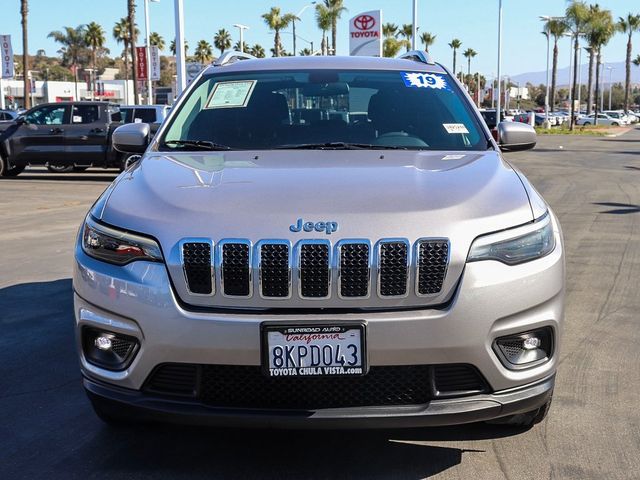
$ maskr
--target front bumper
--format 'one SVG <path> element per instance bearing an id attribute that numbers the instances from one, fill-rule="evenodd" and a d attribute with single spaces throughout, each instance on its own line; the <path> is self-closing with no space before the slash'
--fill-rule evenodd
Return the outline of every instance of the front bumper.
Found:
<path id="1" fill-rule="evenodd" d="M 188 423 L 270 424 L 295 425 L 309 420 L 328 427 L 366 426 L 369 418 L 380 426 L 409 426 L 455 424 L 489 419 L 535 409 L 544 403 L 550 394 L 557 365 L 564 311 L 564 262 L 561 233 L 556 229 L 556 250 L 545 257 L 522 265 L 508 266 L 495 261 L 472 262 L 466 265 L 454 297 L 445 308 L 381 311 L 260 313 L 186 310 L 176 299 L 165 266 L 158 263 L 134 262 L 122 268 L 94 260 L 77 247 L 74 269 L 74 296 L 77 338 L 82 371 L 89 394 L 148 412 L 140 415 L 162 418 L 169 413 Z M 420 406 L 364 407 L 285 414 L 211 408 L 195 403 L 168 400 L 139 393 L 154 368 L 163 363 L 257 366 L 261 364 L 260 329 L 262 322 L 304 323 L 309 321 L 366 323 L 368 366 L 387 366 L 465 364 L 475 366 L 489 385 L 490 394 L 477 394 L 454 399 L 437 399 Z M 553 330 L 554 352 L 548 362 L 529 368 L 516 370 L 505 367 L 492 348 L 495 338 L 549 326 Z M 89 363 L 82 353 L 80 333 L 84 325 L 138 338 L 140 346 L 133 361 L 123 371 L 110 371 Z"/>
<path id="2" fill-rule="evenodd" d="M 544 405 L 552 395 L 555 379 L 553 375 L 540 381 L 513 389 L 463 398 L 434 400 L 424 405 L 381 407 L 338 408 L 300 411 L 214 408 L 190 401 L 170 400 L 98 382 L 84 377 L 84 387 L 92 402 L 99 402 L 102 409 L 115 415 L 121 414 L 123 406 L 138 421 L 155 421 L 191 425 L 243 427 L 316 428 L 323 429 L 374 428 L 406 428 L 462 424 L 490 420 L 515 414 L 529 412 Z"/>

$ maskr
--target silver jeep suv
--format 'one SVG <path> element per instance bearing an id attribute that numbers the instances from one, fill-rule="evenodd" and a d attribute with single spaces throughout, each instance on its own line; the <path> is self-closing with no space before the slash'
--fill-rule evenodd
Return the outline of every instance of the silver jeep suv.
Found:
<path id="1" fill-rule="evenodd" d="M 196 424 L 344 428 L 444 425 L 489 420 L 529 427 L 545 417 L 551 401 L 557 364 L 564 303 L 564 266 L 562 234 L 556 217 L 526 178 L 503 157 L 500 151 L 533 148 L 536 135 L 528 124 L 499 124 L 497 143 L 456 78 L 422 52 L 411 52 L 402 58 L 324 57 L 245 59 L 235 52 L 205 70 L 189 87 L 148 146 L 149 126 L 141 124 L 124 125 L 113 135 L 116 149 L 145 155 L 120 175 L 93 205 L 80 230 L 75 251 L 74 291 L 77 340 L 84 385 L 97 414 L 106 421 L 159 420 Z"/>

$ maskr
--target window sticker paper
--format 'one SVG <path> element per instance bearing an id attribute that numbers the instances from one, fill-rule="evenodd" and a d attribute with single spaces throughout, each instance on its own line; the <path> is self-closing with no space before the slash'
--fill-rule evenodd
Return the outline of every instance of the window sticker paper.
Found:
<path id="1" fill-rule="evenodd" d="M 443 124 L 443 126 L 448 133 L 451 134 L 468 134 L 469 132 L 465 125 L 463 124 L 458 123 L 455 123 L 451 124 Z"/>
<path id="2" fill-rule="evenodd" d="M 244 80 L 242 81 L 234 81 L 220 82 L 216 84 L 210 96 L 205 108 L 239 108 L 246 107 L 248 103 L 256 83 L 256 80 Z"/>

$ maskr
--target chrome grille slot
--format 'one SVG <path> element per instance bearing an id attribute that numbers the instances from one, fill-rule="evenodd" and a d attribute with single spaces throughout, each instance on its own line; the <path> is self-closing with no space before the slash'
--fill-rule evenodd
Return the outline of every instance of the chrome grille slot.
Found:
<path id="1" fill-rule="evenodd" d="M 260 284 L 261 294 L 263 297 L 280 298 L 286 298 L 290 296 L 290 288 L 291 284 L 289 259 L 290 251 L 289 245 L 284 243 L 270 243 L 261 245 L 260 250 Z"/>
<path id="2" fill-rule="evenodd" d="M 384 241 L 379 244 L 378 281 L 378 289 L 380 296 L 387 297 L 392 297 L 403 296 L 407 294 L 408 272 L 408 244 L 404 241 Z"/>
<path id="3" fill-rule="evenodd" d="M 222 288 L 225 295 L 232 296 L 248 296 L 251 294 L 250 255 L 250 244 L 241 242 L 230 242 L 222 244 L 222 263 L 221 268 Z"/>
<path id="4" fill-rule="evenodd" d="M 368 243 L 346 243 L 340 246 L 339 285 L 339 293 L 342 298 L 351 298 L 366 297 L 369 295 L 370 269 L 369 265 L 370 247 Z"/>
<path id="5" fill-rule="evenodd" d="M 449 244 L 447 240 L 424 240 L 418 242 L 417 255 L 417 291 L 418 295 L 434 295 L 441 292 L 445 276 L 448 263 L 449 249 Z"/>
<path id="6" fill-rule="evenodd" d="M 330 277 L 329 260 L 329 243 L 301 243 L 299 252 L 300 258 L 299 262 L 300 276 L 300 296 L 310 298 L 325 298 L 329 296 Z"/>
<path id="7" fill-rule="evenodd" d="M 185 242 L 182 246 L 182 260 L 187 286 L 190 293 L 200 295 L 210 295 L 214 292 L 212 252 L 212 244 L 204 242 Z"/>

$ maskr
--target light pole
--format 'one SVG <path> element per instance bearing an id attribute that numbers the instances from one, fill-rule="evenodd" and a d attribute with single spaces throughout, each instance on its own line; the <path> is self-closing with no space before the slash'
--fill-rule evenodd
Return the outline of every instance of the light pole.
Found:
<path id="1" fill-rule="evenodd" d="M 150 25 L 148 7 L 149 1 L 157 3 L 161 0 L 145 0 L 144 3 L 145 27 L 145 40 L 147 63 L 147 104 L 150 105 L 152 104 L 152 87 L 151 72 L 150 33 Z"/>
<path id="2" fill-rule="evenodd" d="M 605 65 L 604 61 L 601 61 L 600 64 L 601 65 L 600 72 L 600 112 L 604 111 L 603 110 L 604 103 L 603 99 L 604 97 L 603 93 L 604 81 L 604 65 Z"/>
<path id="3" fill-rule="evenodd" d="M 239 39 L 240 45 L 240 51 L 244 53 L 244 33 L 243 35 L 244 30 L 246 30 L 251 29 L 247 26 L 242 24 L 234 24 L 233 26 L 238 28 L 239 29 L 239 33 L 240 41 Z"/>
<path id="4" fill-rule="evenodd" d="M 573 34 L 568 33 L 564 35 L 570 37 L 570 46 L 569 53 L 570 51 L 569 59 L 570 57 L 569 74 L 569 111 L 573 114 L 573 93 L 572 84 L 574 80 L 573 77 L 573 71 L 572 67 L 573 61 L 573 56 L 572 52 L 573 44 Z M 570 119 L 570 125 L 573 124 L 573 119 Z"/>
<path id="5" fill-rule="evenodd" d="M 184 45 L 184 18 L 183 0 L 174 0 L 175 14 L 175 36 L 176 58 L 176 70 L 177 74 L 176 89 L 176 95 L 179 96 L 186 87 L 186 71 Z"/>
<path id="6" fill-rule="evenodd" d="M 292 22 L 293 38 L 293 55 L 295 56 L 297 55 L 297 51 L 296 49 L 297 47 L 296 43 L 297 39 L 296 32 L 296 25 L 295 23 L 296 19 L 300 19 L 302 14 L 309 8 L 316 4 L 316 1 L 313 1 L 303 7 L 293 18 Z"/>
<path id="7" fill-rule="evenodd" d="M 548 32 L 542 32 L 546 37 L 547 41 L 546 60 L 546 79 L 545 102 L 545 119 L 544 123 L 543 128 L 548 129 L 550 128 L 549 117 L 549 79 L 550 81 L 549 72 L 549 54 L 550 40 L 550 36 Z"/>
<path id="8" fill-rule="evenodd" d="M 496 125 L 500 124 L 501 100 L 501 61 L 502 39 L 502 0 L 499 0 L 498 25 L 498 45 L 497 76 L 498 81 L 497 92 L 496 119 Z"/>
<path id="9" fill-rule="evenodd" d="M 615 68 L 611 66 L 607 66 L 606 69 L 609 70 L 609 104 L 608 106 L 609 112 L 612 108 L 612 73 Z"/>
<path id="10" fill-rule="evenodd" d="M 417 10 L 418 6 L 418 0 L 413 0 L 412 24 L 412 35 L 411 46 L 412 50 L 417 50 L 417 36 L 418 28 L 417 24 L 418 16 Z"/>
<path id="11" fill-rule="evenodd" d="M 310 41 L 298 35 L 297 38 L 305 42 L 310 45 L 311 53 L 313 55 L 315 54 L 314 47 L 314 42 L 312 41 Z M 284 31 L 279 32 L 282 34 L 286 34 L 293 35 L 293 33 L 292 32 Z"/>

